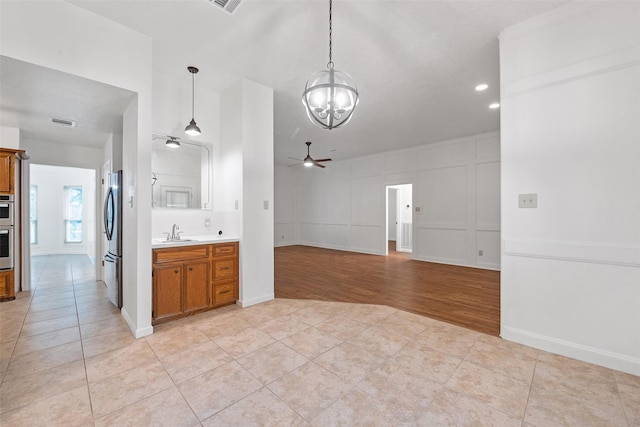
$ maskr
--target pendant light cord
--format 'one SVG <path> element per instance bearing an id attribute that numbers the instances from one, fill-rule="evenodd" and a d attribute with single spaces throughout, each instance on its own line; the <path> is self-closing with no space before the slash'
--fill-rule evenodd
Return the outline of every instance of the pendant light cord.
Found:
<path id="1" fill-rule="evenodd" d="M 191 72 L 192 76 L 192 121 L 194 118 L 194 74 L 195 73 Z"/>
<path id="2" fill-rule="evenodd" d="M 327 68 L 333 68 L 332 55 L 332 0 L 329 0 L 329 61 L 327 65 Z"/>

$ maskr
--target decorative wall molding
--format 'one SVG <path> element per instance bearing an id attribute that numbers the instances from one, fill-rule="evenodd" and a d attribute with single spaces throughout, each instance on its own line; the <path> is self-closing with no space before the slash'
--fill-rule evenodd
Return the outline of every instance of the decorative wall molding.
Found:
<path id="1" fill-rule="evenodd" d="M 640 268 L 640 245 L 624 245 L 606 244 L 594 242 L 560 241 L 502 238 L 503 255 L 512 256 L 540 258 L 567 261 L 581 262 L 633 267 Z"/>

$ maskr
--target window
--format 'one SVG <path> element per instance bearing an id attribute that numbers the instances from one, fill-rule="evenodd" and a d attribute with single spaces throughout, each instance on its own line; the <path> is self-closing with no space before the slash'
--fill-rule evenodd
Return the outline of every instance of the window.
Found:
<path id="1" fill-rule="evenodd" d="M 30 185 L 30 205 L 29 209 L 30 213 L 30 244 L 37 244 L 38 242 L 37 212 L 37 185 Z"/>
<path id="2" fill-rule="evenodd" d="M 82 186 L 64 186 L 64 217 L 65 243 L 82 243 Z"/>

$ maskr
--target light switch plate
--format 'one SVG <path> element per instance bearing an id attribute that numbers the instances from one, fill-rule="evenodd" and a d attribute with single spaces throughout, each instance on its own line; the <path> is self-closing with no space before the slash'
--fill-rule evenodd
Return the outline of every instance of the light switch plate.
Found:
<path id="1" fill-rule="evenodd" d="M 263 203 L 263 208 L 264 210 L 268 210 L 269 208 L 269 202 L 268 200 L 264 200 Z"/>
<path id="2" fill-rule="evenodd" d="M 537 208 L 537 193 L 530 193 L 526 194 L 519 194 L 518 197 L 519 208 Z"/>

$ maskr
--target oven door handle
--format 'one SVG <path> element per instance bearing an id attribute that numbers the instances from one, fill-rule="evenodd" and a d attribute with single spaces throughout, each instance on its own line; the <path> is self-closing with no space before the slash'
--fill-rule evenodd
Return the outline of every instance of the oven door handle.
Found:
<path id="1" fill-rule="evenodd" d="M 1 229 L 0 232 L 0 234 L 9 234 L 10 230 L 6 229 Z"/>
<path id="2" fill-rule="evenodd" d="M 7 203 L 0 203 L 0 208 L 8 208 L 11 206 Z"/>

